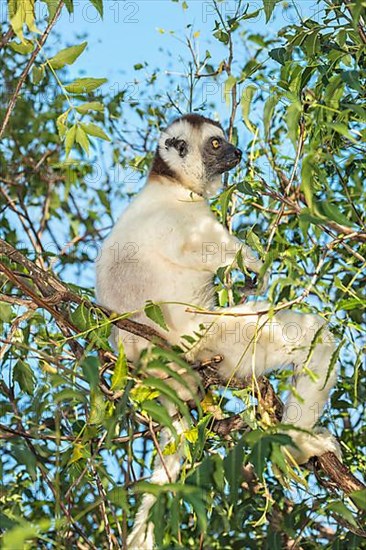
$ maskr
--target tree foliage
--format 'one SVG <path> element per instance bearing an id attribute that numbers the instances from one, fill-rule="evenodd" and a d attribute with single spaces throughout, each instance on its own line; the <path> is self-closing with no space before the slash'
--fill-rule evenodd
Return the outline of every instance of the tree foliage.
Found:
<path id="1" fill-rule="evenodd" d="M 135 65 L 135 94 L 127 88 L 106 94 L 103 79 L 88 77 L 70 79 L 69 65 L 82 67 L 85 42 L 66 45 L 57 51 L 47 46 L 48 35 L 57 33 L 57 17 L 61 10 L 73 10 L 73 0 L 57 3 L 47 0 L 48 15 L 44 21 L 35 21 L 35 0 L 9 0 L 8 20 L 3 22 L 0 43 L 2 62 L 0 227 L 0 316 L 2 487 L 0 521 L 3 548 L 122 548 L 143 491 L 159 496 L 152 512 L 158 548 L 366 548 L 362 519 L 366 506 L 366 491 L 358 481 L 365 470 L 365 402 L 364 337 L 366 231 L 365 226 L 366 59 L 365 8 L 361 0 L 317 3 L 316 18 L 297 13 L 296 23 L 286 23 L 275 33 L 269 26 L 258 32 L 253 22 L 262 16 L 267 24 L 290 7 L 271 0 L 264 0 L 261 7 L 236 1 L 236 12 L 226 13 L 226 2 L 212 2 L 213 25 L 187 26 L 177 37 L 186 47 L 173 72 L 152 68 L 144 61 Z M 107 342 L 113 322 L 146 335 L 148 345 L 140 364 L 168 371 L 170 361 L 184 361 L 177 350 L 171 350 L 151 332 L 129 321 L 130 312 L 110 313 L 97 305 L 93 290 L 93 263 L 117 213 L 114 203 L 122 207 L 139 188 L 153 155 L 159 130 L 178 113 L 191 111 L 219 115 L 226 125 L 230 139 L 244 150 L 244 160 L 211 207 L 228 227 L 260 253 L 272 275 L 268 296 L 274 308 L 286 306 L 319 313 L 328 321 L 338 342 L 339 379 L 323 422 L 342 442 L 345 471 L 356 476 L 348 492 L 325 480 L 316 464 L 299 470 L 286 463 L 280 450 L 284 437 L 277 433 L 273 411 L 252 386 L 227 389 L 211 383 L 205 398 L 188 409 L 168 386 L 152 375 L 141 377 L 138 369 L 129 369 L 122 347 L 115 353 Z M 146 482 L 160 425 L 171 426 L 171 419 L 158 399 L 161 394 L 175 401 L 192 426 L 184 435 L 186 454 L 183 474 L 177 483 L 159 486 Z M 216 280 L 220 305 L 238 303 L 249 285 L 243 273 L 220 270 Z M 158 306 L 148 302 L 144 311 L 164 336 L 164 320 Z M 241 429 L 218 430 L 217 419 L 230 419 L 234 409 Z M 290 386 L 276 373 L 270 380 L 279 393 Z M 100 14 L 104 13 L 102 0 L 90 0 Z M 178 1 L 177 9 L 189 10 L 189 3 Z M 221 46 L 209 51 L 208 38 Z M 174 452 L 174 445 L 161 451 Z"/>

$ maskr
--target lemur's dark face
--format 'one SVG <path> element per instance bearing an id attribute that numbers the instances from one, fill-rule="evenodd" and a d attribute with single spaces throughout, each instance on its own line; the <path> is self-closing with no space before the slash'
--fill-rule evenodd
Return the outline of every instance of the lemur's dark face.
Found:
<path id="1" fill-rule="evenodd" d="M 221 175 L 237 166 L 242 156 L 241 150 L 228 142 L 221 126 L 216 122 L 196 114 L 185 116 L 172 123 L 160 136 L 158 149 L 152 169 L 151 175 L 164 176 L 176 181 L 191 190 L 201 195 L 210 196 L 217 192 L 221 184 Z"/>
<path id="2" fill-rule="evenodd" d="M 242 157 L 242 151 L 230 143 L 220 135 L 216 135 L 207 139 L 202 150 L 202 156 L 208 179 L 215 176 L 222 174 L 232 169 L 238 165 Z"/>

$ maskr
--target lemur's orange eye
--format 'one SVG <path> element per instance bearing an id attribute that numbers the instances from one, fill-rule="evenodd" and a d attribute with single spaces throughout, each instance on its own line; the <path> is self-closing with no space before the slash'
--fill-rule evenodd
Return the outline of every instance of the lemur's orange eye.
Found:
<path id="1" fill-rule="evenodd" d="M 218 149 L 221 145 L 221 144 L 220 140 L 216 139 L 213 139 L 211 142 L 213 149 Z"/>

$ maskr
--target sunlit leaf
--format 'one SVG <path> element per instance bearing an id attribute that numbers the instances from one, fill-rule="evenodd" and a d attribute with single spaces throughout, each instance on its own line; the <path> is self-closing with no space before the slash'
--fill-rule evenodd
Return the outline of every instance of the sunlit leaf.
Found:
<path id="1" fill-rule="evenodd" d="M 117 360 L 114 367 L 111 383 L 111 390 L 116 391 L 120 390 L 124 388 L 126 384 L 128 371 L 127 360 L 124 349 L 122 343 L 120 343 L 119 348 L 119 352 Z"/>
<path id="2" fill-rule="evenodd" d="M 69 65 L 73 64 L 76 59 L 80 56 L 87 46 L 87 42 L 86 41 L 78 45 L 72 46 L 61 50 L 54 56 L 48 60 L 48 64 L 50 64 L 53 69 L 56 70 L 63 68 L 65 65 Z"/>
<path id="3" fill-rule="evenodd" d="M 148 301 L 145 306 L 144 310 L 147 317 L 156 323 L 162 328 L 167 331 L 168 331 L 168 327 L 165 321 L 163 313 L 161 307 L 157 304 L 152 303 L 154 302 Z"/>
<path id="4" fill-rule="evenodd" d="M 89 0 L 91 3 L 97 10 L 101 18 L 103 19 L 103 0 Z"/>
<path id="5" fill-rule="evenodd" d="M 108 135 L 104 132 L 102 128 L 92 123 L 84 124 L 86 123 L 81 123 L 80 125 L 83 130 L 84 130 L 86 134 L 100 138 L 107 141 L 111 141 Z"/>
<path id="6" fill-rule="evenodd" d="M 252 124 L 249 119 L 250 110 L 252 101 L 255 94 L 257 90 L 256 86 L 250 84 L 243 92 L 241 99 L 242 116 L 245 123 L 248 128 L 253 134 L 255 130 Z"/>
<path id="7" fill-rule="evenodd" d="M 95 90 L 108 81 L 104 78 L 94 78 L 86 77 L 84 78 L 78 78 L 68 85 L 65 86 L 66 91 L 73 94 L 88 93 Z"/>

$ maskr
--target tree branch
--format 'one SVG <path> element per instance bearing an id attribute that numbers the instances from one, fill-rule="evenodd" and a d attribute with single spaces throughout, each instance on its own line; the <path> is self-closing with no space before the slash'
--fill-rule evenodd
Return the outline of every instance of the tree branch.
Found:
<path id="1" fill-rule="evenodd" d="M 149 341 L 157 342 L 159 346 L 170 347 L 165 339 L 154 329 L 146 325 L 127 319 L 114 318 L 117 314 L 107 309 L 97 305 L 74 293 L 51 273 L 45 271 L 31 261 L 9 244 L 0 239 L 0 272 L 24 294 L 32 299 L 37 306 L 46 310 L 54 317 L 55 321 L 67 330 L 78 333 L 78 329 L 73 323 L 67 310 L 60 310 L 60 306 L 67 306 L 72 302 L 85 305 L 89 309 L 99 309 L 109 316 L 111 322 L 121 329 L 141 337 Z M 329 483 L 348 494 L 357 490 L 366 489 L 365 485 L 359 480 L 331 453 L 327 453 L 312 460 L 310 465 L 322 486 L 329 490 Z M 222 361 L 222 356 L 218 355 L 192 366 L 201 377 L 205 388 L 215 385 L 227 387 L 242 388 L 248 387 L 249 380 L 240 381 L 233 379 L 228 383 L 220 378 L 217 371 L 216 365 Z M 259 404 L 266 412 L 273 422 L 280 421 L 283 411 L 283 405 L 268 380 L 264 377 L 260 377 L 254 389 Z M 237 414 L 230 418 L 216 421 L 213 429 L 220 435 L 227 436 L 231 431 L 247 429 L 246 425 Z M 18 264 L 26 270 L 33 283 L 33 287 L 26 283 L 21 276 L 9 268 L 7 264 L 9 260 Z M 328 480 L 322 476 L 322 472 L 327 476 Z M 20 431 L 24 432 L 23 426 Z"/>

